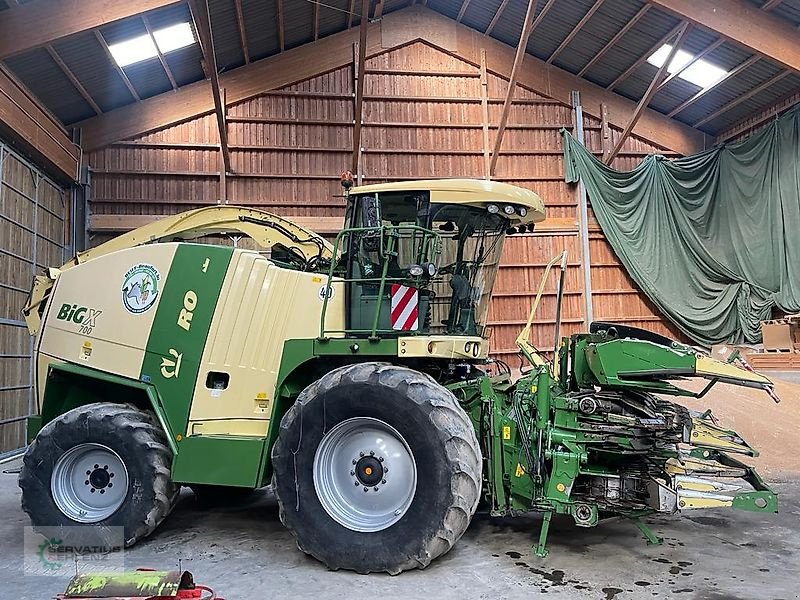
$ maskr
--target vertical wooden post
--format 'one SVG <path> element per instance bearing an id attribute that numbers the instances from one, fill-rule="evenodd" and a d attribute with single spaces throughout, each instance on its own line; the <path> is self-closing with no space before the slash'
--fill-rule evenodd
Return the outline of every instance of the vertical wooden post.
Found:
<path id="1" fill-rule="evenodd" d="M 353 141 L 352 170 L 357 174 L 357 184 L 362 185 L 362 175 L 360 166 L 362 149 L 361 140 L 365 69 L 367 38 L 367 31 L 369 19 L 370 0 L 361 0 L 361 14 L 359 28 L 359 41 L 354 48 L 354 59 L 355 95 Z"/>
<path id="2" fill-rule="evenodd" d="M 223 165 L 220 171 L 220 195 L 219 204 L 228 204 L 227 191 L 227 173 L 228 169 L 225 165 L 225 152 L 221 142 L 220 147 L 222 165 Z M 221 91 L 223 116 L 223 123 L 227 133 L 227 112 L 226 89 L 222 87 Z M 226 136 L 226 147 L 227 145 L 227 134 Z"/>
<path id="3" fill-rule="evenodd" d="M 488 79 L 486 63 L 486 53 L 485 48 L 481 48 L 480 56 L 481 60 L 480 69 L 480 81 L 481 99 L 482 121 L 483 144 L 484 164 L 484 179 L 491 180 L 490 156 L 488 97 Z"/>
<path id="4" fill-rule="evenodd" d="M 601 103 L 600 108 L 600 124 L 601 146 L 602 155 L 601 158 L 604 163 L 611 149 L 611 133 L 608 118 L 608 107 L 606 103 Z"/>
<path id="5" fill-rule="evenodd" d="M 578 198 L 578 217 L 579 235 L 581 243 L 581 259 L 584 288 L 584 321 L 587 328 L 594 319 L 593 308 L 591 272 L 591 262 L 588 225 L 588 202 L 586 189 L 583 181 L 579 180 L 577 192 Z M 571 96 L 573 111 L 574 133 L 576 138 L 581 145 L 585 145 L 582 108 L 580 101 L 580 95 L 579 91 L 572 91 Z"/>

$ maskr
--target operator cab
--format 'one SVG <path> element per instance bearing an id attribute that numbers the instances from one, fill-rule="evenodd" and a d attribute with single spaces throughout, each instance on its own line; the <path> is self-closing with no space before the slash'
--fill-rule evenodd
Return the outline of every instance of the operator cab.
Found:
<path id="1" fill-rule="evenodd" d="M 345 226 L 336 241 L 338 260 L 334 271 L 345 278 L 347 299 L 346 329 L 349 335 L 388 336 L 402 334 L 484 335 L 490 296 L 496 275 L 505 236 L 509 233 L 533 231 L 533 223 L 544 219 L 543 203 L 535 193 L 507 184 L 477 180 L 431 180 L 377 185 L 354 188 L 348 196 Z"/>

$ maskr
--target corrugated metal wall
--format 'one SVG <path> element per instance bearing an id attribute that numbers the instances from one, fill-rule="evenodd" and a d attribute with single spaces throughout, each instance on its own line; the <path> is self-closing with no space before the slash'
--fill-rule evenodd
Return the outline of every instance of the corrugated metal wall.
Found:
<path id="1" fill-rule="evenodd" d="M 0 142 L 0 456 L 25 444 L 25 417 L 34 412 L 32 381 L 33 369 L 31 357 L 33 342 L 24 323 L 21 311 L 26 302 L 34 274 L 43 267 L 60 266 L 64 261 L 65 230 L 64 223 L 65 215 L 64 192 L 27 161 Z"/>
<path id="2" fill-rule="evenodd" d="M 144 215 L 167 214 L 217 202 L 223 196 L 231 203 L 262 207 L 288 216 L 330 217 L 344 214 L 338 175 L 350 166 L 352 143 L 353 71 L 346 68 L 229 107 L 229 134 L 235 175 L 228 175 L 224 195 L 220 175 L 221 161 L 214 117 L 207 116 L 92 153 L 88 159 L 93 168 L 92 205 L 95 243 L 108 238 L 109 229 L 136 218 L 109 219 L 103 215 Z M 483 177 L 484 167 L 480 71 L 475 67 L 419 42 L 370 59 L 366 67 L 362 169 L 365 183 L 436 177 Z M 517 367 L 513 342 L 527 315 L 528 306 L 547 261 L 565 247 L 570 253 L 562 331 L 567 334 L 585 328 L 576 189 L 563 183 L 563 162 L 559 129 L 572 126 L 572 107 L 523 89 L 518 90 L 497 167 L 496 179 L 536 190 L 548 205 L 548 222 L 536 233 L 511 237 L 507 243 L 490 313 L 494 353 Z M 676 335 L 631 281 L 590 216 L 591 271 L 595 319 L 619 321 L 672 335 Z M 587 115 L 584 120 L 587 146 L 599 154 L 612 146 L 620 132 Z M 649 152 L 666 153 L 655 144 L 632 137 L 615 161 L 616 168 L 630 168 Z M 554 314 L 554 282 L 549 289 L 535 332 L 535 341 L 545 347 L 551 345 Z M 498 123 L 508 81 L 489 74 L 487 87 L 489 124 Z M 495 130 L 492 125 L 489 138 L 493 144 Z"/>

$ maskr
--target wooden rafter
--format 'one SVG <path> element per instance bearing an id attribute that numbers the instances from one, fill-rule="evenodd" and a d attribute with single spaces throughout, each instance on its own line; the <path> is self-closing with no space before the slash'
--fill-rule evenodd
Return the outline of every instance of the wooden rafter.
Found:
<path id="1" fill-rule="evenodd" d="M 691 126 L 697 128 L 713 120 L 741 103 L 746 101 L 791 74 L 790 70 L 784 70 L 743 94 L 734 99 L 695 123 Z"/>
<path id="2" fill-rule="evenodd" d="M 38 47 L 45 46 L 70 35 L 89 30 L 126 18 L 159 8 L 179 3 L 175 0 L 127 0 L 123 2 L 93 2 L 90 9 L 78 9 L 74 0 L 46 0 L 27 3 L 4 10 L 0 25 L 0 59 Z"/>
<path id="3" fill-rule="evenodd" d="M 771 10 L 780 4 L 783 0 L 767 0 L 760 8 L 765 11 L 769 11 Z"/>
<path id="4" fill-rule="evenodd" d="M 364 90 L 364 81 L 366 64 L 367 48 L 367 31 L 369 23 L 369 18 L 370 0 L 361 0 L 361 16 L 359 29 L 358 55 L 357 59 L 356 82 L 354 113 L 352 171 L 361 175 L 358 171 L 361 145 L 362 117 Z"/>
<path id="5" fill-rule="evenodd" d="M 460 23 L 466 11 L 470 4 L 470 0 L 463 0 L 463 1 L 459 10 L 456 21 Z"/>
<path id="6" fill-rule="evenodd" d="M 313 22 L 313 38 L 315 41 L 319 39 L 320 27 L 320 2 L 316 1 L 312 2 L 313 10 L 313 14 L 312 18 Z"/>
<path id="7" fill-rule="evenodd" d="M 122 67 L 119 66 L 111 53 L 106 41 L 99 29 L 95 29 L 94 32 L 95 37 L 103 49 L 108 59 L 115 68 L 129 91 L 133 97 L 137 102 L 142 100 L 140 96 L 127 75 Z"/>
<path id="8" fill-rule="evenodd" d="M 66 64 L 51 45 L 46 45 L 46 50 L 52 59 L 84 99 L 98 115 L 104 113 L 98 105 L 72 71 Z"/>
<path id="9" fill-rule="evenodd" d="M 241 45 L 244 58 L 246 64 L 250 64 L 250 57 L 246 33 L 245 24 L 241 0 L 234 0 L 237 23 Z"/>
<path id="10" fill-rule="evenodd" d="M 612 90 L 625 80 L 644 63 L 645 63 L 650 56 L 678 34 L 678 32 L 683 30 L 686 23 L 685 21 L 680 23 L 663 36 L 644 53 L 609 85 L 607 87 L 608 90 Z"/>
<path id="11" fill-rule="evenodd" d="M 347 27 L 349 29 L 352 27 L 355 7 L 355 0 L 349 0 L 348 14 Z"/>
<path id="12" fill-rule="evenodd" d="M 767 109 L 763 111 L 755 118 L 749 117 L 728 129 L 718 136 L 717 141 L 719 143 L 727 141 L 743 133 L 753 129 L 774 118 L 800 103 L 800 94 L 795 89 L 780 98 Z"/>
<path id="13" fill-rule="evenodd" d="M 285 38 L 284 15 L 284 0 L 276 0 L 276 23 L 278 32 L 279 48 L 282 53 L 285 49 Z"/>
<path id="14" fill-rule="evenodd" d="M 226 120 L 225 108 L 220 87 L 209 8 L 208 0 L 189 0 L 189 4 L 197 26 L 202 51 L 204 56 L 204 60 L 207 65 L 211 82 L 211 88 L 220 141 L 220 146 L 225 173 L 232 172 Z"/>
<path id="15" fill-rule="evenodd" d="M 495 26 L 502 14 L 508 4 L 509 0 L 502 0 L 501 4 L 497 8 L 484 34 L 488 36 L 490 35 Z"/>
<path id="16" fill-rule="evenodd" d="M 556 0 L 547 0 L 538 16 L 534 17 L 538 0 L 529 0 L 522 32 L 516 50 L 500 120 L 498 126 L 490 166 L 490 175 L 494 176 L 504 134 L 507 124 L 521 66 L 525 57 L 527 45 L 532 33 L 551 8 Z"/>
<path id="17" fill-rule="evenodd" d="M 729 71 L 719 79 L 709 86 L 700 90 L 668 113 L 668 117 L 673 117 L 693 104 L 713 89 L 717 88 L 722 82 L 736 75 L 751 66 L 761 58 L 757 55 L 753 55 Z"/>
<path id="18" fill-rule="evenodd" d="M 596 0 L 587 12 L 564 39 L 548 58 L 545 62 L 549 64 L 566 48 L 601 6 L 604 0 Z"/>
<path id="19" fill-rule="evenodd" d="M 688 20 L 724 37 L 796 72 L 800 72 L 800 46 L 795 28 L 787 21 L 771 14 L 745 0 L 647 0 L 650 4 L 666 10 L 684 20 Z"/>
<path id="20" fill-rule="evenodd" d="M 650 5 L 644 4 L 637 12 L 614 36 L 609 42 L 604 45 L 582 69 L 578 72 L 577 76 L 581 77 L 595 64 L 631 29 L 650 9 Z"/>
<path id="21" fill-rule="evenodd" d="M 683 65 L 675 71 L 669 74 L 659 86 L 658 85 L 657 92 L 662 89 L 674 79 L 682 74 L 690 67 L 698 61 L 702 59 L 707 55 L 715 50 L 725 43 L 724 39 L 720 38 L 699 52 Z"/>
<path id="22" fill-rule="evenodd" d="M 666 59 L 659 68 L 653 79 L 649 85 L 644 95 L 637 105 L 628 123 L 623 130 L 621 135 L 611 151 L 605 159 L 606 164 L 610 164 L 619 152 L 641 116 L 642 113 L 655 95 L 658 87 L 668 72 L 668 67 L 683 44 L 688 34 L 690 27 L 689 22 L 684 22 L 676 34 L 677 38 L 672 47 Z"/>
<path id="23" fill-rule="evenodd" d="M 385 0 L 376 0 L 373 17 L 376 21 L 381 19 L 385 4 Z M 422 5 L 424 6 L 427 0 L 423 0 Z"/>
<path id="24" fill-rule="evenodd" d="M 147 15 L 141 15 L 145 28 L 152 41 L 157 53 L 158 58 L 168 78 L 173 90 L 177 89 L 177 83 L 167 62 L 163 54 L 159 48 L 154 36 L 153 31 L 148 18 Z"/>

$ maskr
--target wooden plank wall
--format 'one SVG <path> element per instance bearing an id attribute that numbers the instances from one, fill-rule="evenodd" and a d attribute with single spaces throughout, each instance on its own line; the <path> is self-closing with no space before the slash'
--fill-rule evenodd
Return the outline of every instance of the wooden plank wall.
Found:
<path id="1" fill-rule="evenodd" d="M 217 132 L 213 116 L 203 117 L 91 153 L 87 159 L 93 168 L 92 205 L 95 244 L 111 235 L 107 223 L 123 221 L 109 216 L 166 214 L 214 203 L 227 196 L 228 202 L 264 208 L 289 216 L 330 217 L 344 214 L 338 173 L 349 167 L 352 146 L 353 68 L 344 68 L 229 107 L 228 122 L 234 174 L 226 176 L 226 194 L 222 194 Z M 483 177 L 484 165 L 480 78 L 479 69 L 420 42 L 371 58 L 366 66 L 362 169 L 364 183 L 437 177 Z M 546 200 L 549 221 L 540 231 L 508 238 L 489 316 L 494 354 L 517 366 L 513 341 L 526 317 L 528 305 L 547 261 L 565 247 L 570 256 L 562 331 L 567 334 L 585 328 L 580 249 L 577 226 L 576 187 L 564 184 L 560 127 L 572 128 L 572 107 L 521 88 L 512 109 L 495 178 L 535 190 Z M 591 225 L 590 242 L 595 318 L 623 322 L 671 335 L 676 334 L 630 280 L 595 223 Z M 598 154 L 612 146 L 620 132 L 603 126 L 600 120 L 586 116 L 584 122 L 587 146 Z M 494 138 L 508 81 L 490 74 L 488 80 L 490 146 Z M 631 138 L 613 164 L 618 168 L 631 168 L 649 152 L 668 154 L 652 142 Z M 534 334 L 535 342 L 545 348 L 552 344 L 555 281 L 551 283 Z"/>
<path id="2" fill-rule="evenodd" d="M 25 445 L 25 418 L 32 411 L 31 366 L 32 339 L 28 334 L 21 312 L 26 300 L 36 268 L 63 265 L 65 229 L 64 192 L 23 159 L 0 143 L 0 455 Z"/>

